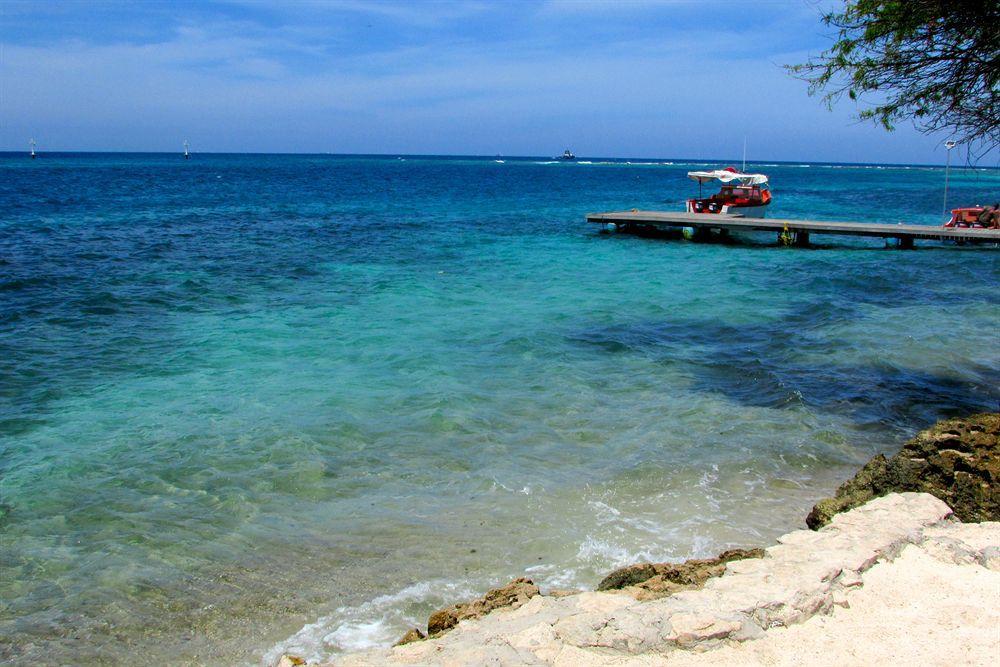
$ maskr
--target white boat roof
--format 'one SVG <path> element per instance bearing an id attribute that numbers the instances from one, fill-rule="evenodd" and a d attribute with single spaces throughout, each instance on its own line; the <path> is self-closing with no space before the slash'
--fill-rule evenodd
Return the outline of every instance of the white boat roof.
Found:
<path id="1" fill-rule="evenodd" d="M 710 171 L 696 171 L 688 172 L 688 177 L 700 183 L 713 180 L 718 180 L 727 183 L 738 179 L 742 185 L 762 185 L 768 183 L 768 176 L 761 174 L 750 174 L 740 173 L 724 169 Z"/>

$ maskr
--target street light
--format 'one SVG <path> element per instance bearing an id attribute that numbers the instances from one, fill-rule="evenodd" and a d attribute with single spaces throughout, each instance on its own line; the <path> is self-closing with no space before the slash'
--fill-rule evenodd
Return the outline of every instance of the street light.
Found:
<path id="1" fill-rule="evenodd" d="M 947 150 L 946 156 L 946 172 L 944 192 L 943 217 L 946 217 L 946 223 L 948 218 L 947 211 L 948 184 L 950 165 L 950 151 L 957 145 L 955 141 L 949 140 L 944 143 Z"/>

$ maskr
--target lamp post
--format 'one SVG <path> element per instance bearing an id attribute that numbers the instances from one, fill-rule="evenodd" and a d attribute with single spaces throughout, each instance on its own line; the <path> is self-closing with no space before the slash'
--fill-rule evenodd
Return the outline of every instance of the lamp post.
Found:
<path id="1" fill-rule="evenodd" d="M 950 166 L 950 151 L 957 145 L 955 141 L 949 140 L 944 143 L 946 150 L 946 172 L 944 192 L 943 217 L 947 218 L 947 209 L 948 185 Z"/>

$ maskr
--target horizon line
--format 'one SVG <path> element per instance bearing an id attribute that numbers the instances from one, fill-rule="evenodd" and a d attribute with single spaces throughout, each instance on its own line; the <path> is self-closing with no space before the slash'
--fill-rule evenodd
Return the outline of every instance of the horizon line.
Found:
<path id="1" fill-rule="evenodd" d="M 345 153 L 323 152 L 259 151 L 190 151 L 190 155 L 221 156 L 231 155 L 360 157 L 471 158 L 525 160 L 535 159 L 560 160 L 559 156 L 535 155 L 404 153 Z M 946 165 L 927 163 L 861 162 L 853 162 L 818 160 L 748 160 L 746 164 L 812 164 L 858 166 L 907 166 L 937 168 L 944 169 Z M 599 156 L 584 156 L 577 155 L 576 159 L 568 162 L 578 162 L 592 160 L 623 161 L 640 160 L 669 162 L 673 161 L 690 162 L 741 162 L 742 158 L 736 159 L 693 157 L 649 157 L 639 156 L 621 157 Z M 182 150 L 170 151 L 129 150 L 123 151 L 73 150 L 57 150 L 41 151 L 36 148 L 35 153 L 38 157 L 45 154 L 76 155 L 94 154 L 99 155 L 185 155 Z M 996 166 L 963 163 L 955 165 L 955 168 L 1000 169 L 1000 163 Z M 30 150 L 0 150 L 0 155 L 30 155 Z"/>

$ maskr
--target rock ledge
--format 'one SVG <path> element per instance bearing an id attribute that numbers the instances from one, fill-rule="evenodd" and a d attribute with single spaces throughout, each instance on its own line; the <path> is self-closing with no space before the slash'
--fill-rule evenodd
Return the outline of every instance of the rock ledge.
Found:
<path id="1" fill-rule="evenodd" d="M 796 625 L 847 603 L 847 593 L 863 585 L 863 574 L 877 563 L 891 561 L 912 544 L 938 559 L 954 564 L 969 563 L 1000 571 L 1000 524 L 965 525 L 951 520 L 951 510 L 940 500 L 926 493 L 889 494 L 835 517 L 819 531 L 801 530 L 786 534 L 759 559 L 729 561 L 722 576 L 708 579 L 700 590 L 683 590 L 661 599 L 642 601 L 622 592 L 587 592 L 561 597 L 534 595 L 518 608 L 503 608 L 479 619 L 461 620 L 448 634 L 396 647 L 344 656 L 330 664 L 344 667 L 393 664 L 452 665 L 493 664 L 619 664 L 630 659 L 662 662 L 668 653 L 679 651 L 680 656 L 764 637 L 771 628 Z"/>

